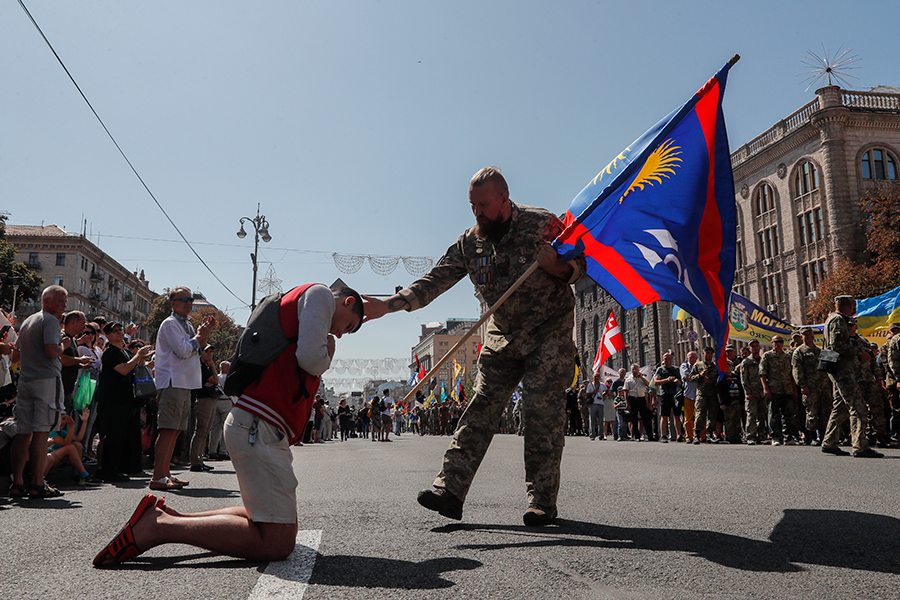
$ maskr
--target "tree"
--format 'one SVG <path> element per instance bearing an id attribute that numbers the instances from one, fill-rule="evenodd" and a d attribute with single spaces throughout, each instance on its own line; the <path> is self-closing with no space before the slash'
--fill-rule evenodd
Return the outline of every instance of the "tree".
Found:
<path id="1" fill-rule="evenodd" d="M 198 328 L 203 319 L 207 316 L 213 316 L 216 320 L 216 325 L 206 342 L 214 347 L 213 358 L 217 364 L 223 360 L 230 360 L 234 353 L 241 330 L 230 316 L 218 309 L 212 308 L 206 308 L 190 313 L 189 318 L 194 328 Z"/>
<path id="2" fill-rule="evenodd" d="M 816 299 L 810 303 L 807 315 L 809 322 L 819 323 L 824 321 L 829 313 L 834 310 L 834 297 L 841 295 L 851 295 L 857 299 L 873 297 L 884 293 L 897 286 L 897 275 L 900 271 L 900 185 L 871 188 L 861 201 L 861 209 L 867 214 L 866 227 L 867 249 L 872 259 L 863 265 L 845 258 L 836 259 L 828 276 L 820 283 Z"/>
<path id="3" fill-rule="evenodd" d="M 0 293 L 0 304 L 8 308 L 12 307 L 13 294 L 15 293 L 17 305 L 24 301 L 38 299 L 44 285 L 44 279 L 23 263 L 15 263 L 15 257 L 17 252 L 14 246 L 5 239 L 5 227 L 6 215 L 0 214 L 0 272 L 7 273 L 7 278 Z M 15 290 L 9 281 L 13 277 L 17 278 L 19 289 Z"/>

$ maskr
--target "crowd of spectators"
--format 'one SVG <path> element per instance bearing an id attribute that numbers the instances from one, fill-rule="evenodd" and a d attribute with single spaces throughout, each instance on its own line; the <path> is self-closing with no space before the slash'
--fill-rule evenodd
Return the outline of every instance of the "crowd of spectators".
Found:
<path id="1" fill-rule="evenodd" d="M 151 489 L 179 489 L 189 483 L 170 474 L 173 467 L 212 472 L 205 461 L 230 460 L 221 430 L 235 400 L 222 392 L 229 362 L 213 362 L 213 347 L 205 343 L 210 327 L 202 324 L 196 334 L 187 319 L 193 298 L 187 288 L 177 288 L 169 294 L 173 309 L 171 330 L 158 337 L 156 349 L 170 353 L 166 387 L 188 386 L 177 394 L 190 399 L 188 411 L 173 417 L 165 402 L 136 393 L 136 373 L 156 367 L 156 386 L 161 382 L 158 359 L 149 343 L 134 337 L 138 327 L 86 316 L 80 311 L 65 312 L 67 293 L 61 286 L 47 286 L 42 295 L 42 308 L 17 327 L 16 318 L 0 311 L 0 474 L 10 477 L 9 497 L 52 498 L 63 494 L 45 479 L 51 471 L 68 472 L 73 485 L 113 484 L 149 477 Z M 900 369 L 900 323 L 891 324 L 887 342 L 881 349 L 857 335 L 854 314 L 845 297 L 826 323 L 826 347 L 841 350 L 840 369 L 828 376 L 821 370 L 814 330 L 806 326 L 793 335 L 789 345 L 777 334 L 766 352 L 756 340 L 742 347 L 726 346 L 726 369 L 720 378 L 713 348 L 688 352 L 679 365 L 672 351 L 664 353 L 661 364 L 643 371 L 635 364 L 604 380 L 599 373 L 564 392 L 569 434 L 597 440 L 676 442 L 820 446 L 827 454 L 848 454 L 837 446 L 852 446 L 854 456 L 881 457 L 872 447 L 896 447 L 900 424 L 900 405 L 897 373 Z M 343 397 L 335 405 L 317 395 L 300 446 L 354 438 L 390 442 L 392 435 L 451 436 L 467 404 L 465 398 L 425 399 L 420 391 L 409 405 L 394 399 L 387 387 L 366 402 L 352 405 Z M 496 433 L 522 434 L 520 394 L 514 394 L 499 418 Z M 159 440 L 168 440 L 161 456 Z M 144 469 L 154 464 L 153 478 Z"/>
<path id="2" fill-rule="evenodd" d="M 67 293 L 63 287 L 54 285 L 43 290 L 40 310 L 18 324 L 14 315 L 0 312 L 0 478 L 9 477 L 9 497 L 50 498 L 61 496 L 63 484 L 86 485 L 117 484 L 151 476 L 144 469 L 154 463 L 158 408 L 152 376 L 155 365 L 154 349 L 146 340 L 136 339 L 137 325 L 109 322 L 100 315 L 90 320 L 80 311 L 66 311 Z M 208 346 L 195 354 L 202 362 L 203 385 L 191 391 L 191 426 L 175 431 L 175 449 L 169 465 L 207 471 L 203 460 L 228 460 L 221 432 L 223 420 L 233 401 L 221 392 L 221 374 L 211 360 L 212 348 Z M 136 375 L 146 373 L 150 376 L 150 393 L 136 384 Z M 193 444 L 187 431 L 194 431 Z M 227 373 L 227 362 L 220 369 Z"/>
<path id="3" fill-rule="evenodd" d="M 792 335 L 790 345 L 779 335 L 772 336 L 772 348 L 764 352 L 756 339 L 739 349 L 734 345 L 726 345 L 726 371 L 720 376 L 713 347 L 705 347 L 702 359 L 692 350 L 676 368 L 673 351 L 665 352 L 662 364 L 650 369 L 651 376 L 634 364 L 629 372 L 622 368 L 616 380 L 595 374 L 592 379 L 567 390 L 568 435 L 586 435 L 592 440 L 682 442 L 696 445 L 717 443 L 820 446 L 828 454 L 848 454 L 837 446 L 852 447 L 854 457 L 881 457 L 872 447 L 897 447 L 900 430 L 900 386 L 896 375 L 900 370 L 900 323 L 890 324 L 886 343 L 880 348 L 858 335 L 851 297 L 839 297 L 835 312 L 830 315 L 824 332 L 827 349 L 841 350 L 838 368 L 829 374 L 819 368 L 822 348 L 816 344 L 814 328 L 804 327 Z"/>

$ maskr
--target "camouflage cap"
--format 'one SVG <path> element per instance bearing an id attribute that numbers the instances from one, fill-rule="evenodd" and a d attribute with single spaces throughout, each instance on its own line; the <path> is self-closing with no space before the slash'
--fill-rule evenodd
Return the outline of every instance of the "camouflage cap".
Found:
<path id="1" fill-rule="evenodd" d="M 889 329 L 891 331 L 900 330 L 900 323 L 894 322 L 895 323 L 891 323 Z"/>
<path id="2" fill-rule="evenodd" d="M 799 329 L 799 334 L 804 334 L 808 332 L 813 332 L 815 331 L 812 327 L 808 326 L 804 326 Z"/>

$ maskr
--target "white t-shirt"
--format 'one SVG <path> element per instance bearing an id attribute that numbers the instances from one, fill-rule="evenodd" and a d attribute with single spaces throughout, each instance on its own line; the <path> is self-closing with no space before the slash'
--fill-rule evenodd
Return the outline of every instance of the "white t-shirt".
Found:
<path id="1" fill-rule="evenodd" d="M 602 382 L 595 387 L 594 382 L 589 382 L 586 392 L 589 398 L 593 398 L 591 403 L 602 405 L 603 403 L 603 394 L 606 392 L 607 388 L 606 384 Z"/>

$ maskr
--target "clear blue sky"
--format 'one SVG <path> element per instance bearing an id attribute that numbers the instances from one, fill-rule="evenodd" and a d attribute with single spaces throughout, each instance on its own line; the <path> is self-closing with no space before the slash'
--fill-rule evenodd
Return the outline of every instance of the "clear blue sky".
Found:
<path id="1" fill-rule="evenodd" d="M 724 108 L 733 150 L 815 97 L 805 87 L 802 61 L 808 50 L 850 48 L 861 57 L 851 88 L 866 90 L 878 84 L 900 85 L 894 4 L 885 2 L 638 2 L 300 2 L 66 2 L 27 0 L 26 5 L 152 191 L 218 276 L 246 303 L 250 302 L 252 240 L 236 238 L 239 217 L 255 214 L 257 201 L 270 221 L 273 241 L 262 248 L 260 276 L 272 262 L 285 287 L 309 281 L 331 282 L 338 276 L 363 293 L 386 294 L 414 279 L 401 266 L 390 276 L 375 275 L 367 264 L 355 275 L 342 275 L 331 262 L 331 253 L 438 257 L 473 220 L 466 199 L 468 177 L 484 164 L 500 165 L 509 180 L 512 200 L 563 212 L 580 189 L 620 150 L 685 100 L 736 52 L 744 57 L 730 73 Z M 84 217 L 102 249 L 130 269 L 144 269 L 153 289 L 190 285 L 243 323 L 249 312 L 202 267 L 184 245 L 127 238 L 178 239 L 176 234 L 129 169 L 16 1 L 0 2 L 0 209 L 11 212 L 10 224 L 56 224 L 78 233 Z M 389 316 L 338 342 L 338 356 L 360 358 L 407 357 L 423 322 L 478 316 L 471 283 L 464 281 L 424 311 Z"/>

